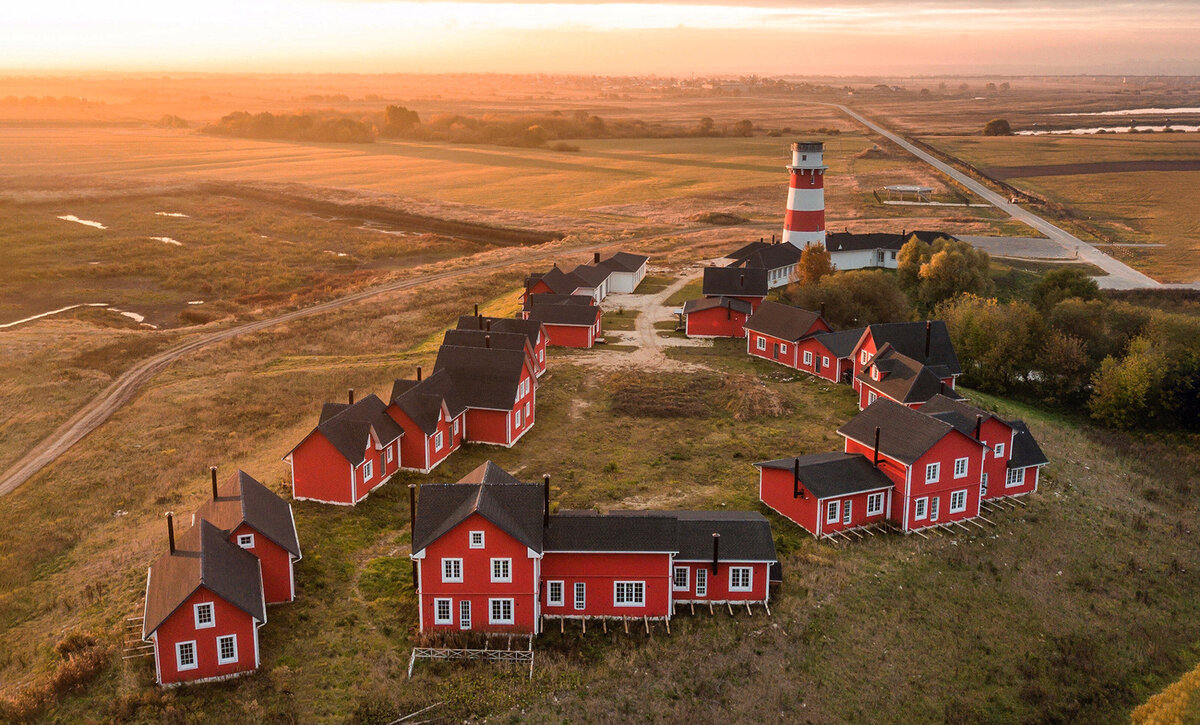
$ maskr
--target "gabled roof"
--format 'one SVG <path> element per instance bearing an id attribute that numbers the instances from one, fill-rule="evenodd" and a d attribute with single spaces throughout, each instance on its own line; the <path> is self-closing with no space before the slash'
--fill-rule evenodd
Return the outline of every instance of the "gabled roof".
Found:
<path id="1" fill-rule="evenodd" d="M 961 368 L 944 321 L 940 320 L 888 323 L 871 324 L 868 328 L 878 352 L 885 344 L 889 344 L 899 352 L 926 365 L 936 374 L 943 377 L 960 374 Z M 929 354 L 925 355 L 927 324 L 929 335 Z"/>
<path id="2" fill-rule="evenodd" d="M 753 312 L 751 303 L 731 297 L 706 297 L 686 301 L 683 307 L 684 314 L 698 313 L 709 309 L 722 308 L 748 315 Z"/>
<path id="3" fill-rule="evenodd" d="M 857 453 L 825 452 L 793 458 L 785 458 L 755 463 L 755 467 L 783 470 L 794 472 L 798 463 L 801 486 L 810 492 L 818 499 L 837 497 L 892 487 L 892 481 L 876 467 L 866 456 Z"/>
<path id="4" fill-rule="evenodd" d="M 394 380 L 390 401 L 403 412 L 427 435 L 432 435 L 436 430 L 444 408 L 451 418 L 456 418 L 465 411 L 466 406 L 450 374 L 435 370 L 433 374 L 421 380 Z"/>
<path id="5" fill-rule="evenodd" d="M 151 634 L 202 586 L 260 622 L 266 622 L 266 616 L 259 560 L 252 554 L 229 542 L 222 531 L 207 521 L 202 519 L 178 538 L 175 551 L 163 555 L 151 565 L 148 577 L 143 628 L 143 638 Z"/>
<path id="6" fill-rule="evenodd" d="M 570 294 L 580 288 L 588 288 L 592 286 L 587 281 L 572 273 L 565 273 L 556 265 L 546 272 L 532 275 L 526 279 L 526 289 L 540 281 L 547 285 L 553 293 L 562 294 Z"/>
<path id="7" fill-rule="evenodd" d="M 677 521 L 675 517 L 657 512 L 638 512 L 639 515 L 604 515 L 591 511 L 562 511 L 550 517 L 550 524 L 545 533 L 545 550 L 566 552 L 678 552 Z"/>
<path id="8" fill-rule="evenodd" d="M 835 356 L 839 358 L 846 358 L 853 355 L 853 351 L 858 342 L 862 338 L 865 328 L 857 328 L 843 331 L 816 333 L 812 338 L 819 342 Z"/>
<path id="9" fill-rule="evenodd" d="M 320 432 L 351 465 L 358 465 L 364 460 L 366 447 L 372 432 L 384 446 L 402 436 L 404 431 L 386 412 L 387 407 L 376 395 L 371 394 L 351 405 L 336 403 L 323 404 L 319 423 L 315 430 Z"/>
<path id="10" fill-rule="evenodd" d="M 917 361 L 897 351 L 888 343 L 876 353 L 863 372 L 856 376 L 859 381 L 901 403 L 923 403 L 942 392 L 948 397 L 957 395 L 952 388 L 946 388 L 941 378 L 930 369 Z M 869 372 L 872 365 L 879 370 L 880 379 L 876 380 L 870 377 Z"/>
<path id="11" fill-rule="evenodd" d="M 530 296 L 523 302 L 523 310 L 528 311 L 538 307 L 563 305 L 567 306 L 590 307 L 596 307 L 595 299 L 589 295 L 571 294 L 560 294 L 542 293 Z"/>
<path id="12" fill-rule="evenodd" d="M 764 301 L 745 323 L 745 328 L 783 340 L 795 341 L 807 335 L 814 324 L 822 319 L 820 313 L 802 309 L 770 301 Z"/>
<path id="13" fill-rule="evenodd" d="M 513 476 L 490 460 L 488 460 L 461 478 L 457 483 L 464 484 L 503 484 L 520 483 L 519 479 Z"/>
<path id="14" fill-rule="evenodd" d="M 712 561 L 713 534 L 720 534 L 718 560 L 753 561 L 772 562 L 778 560 L 769 521 L 760 513 L 751 511 L 701 511 L 691 510 L 635 511 L 615 510 L 609 512 L 609 516 L 651 517 L 658 518 L 668 517 L 677 521 L 677 561 Z"/>
<path id="15" fill-rule="evenodd" d="M 485 348 L 489 347 L 512 350 L 520 350 L 532 355 L 532 347 L 526 335 L 517 332 L 481 331 L 471 329 L 459 330 L 447 330 L 443 339 L 443 344 L 460 346 Z"/>
<path id="16" fill-rule="evenodd" d="M 609 277 L 612 273 L 612 269 L 608 267 L 600 265 L 579 265 L 572 270 L 571 274 L 583 280 L 589 286 L 595 288 L 603 284 Z"/>
<path id="17" fill-rule="evenodd" d="M 879 398 L 838 429 L 839 434 L 870 447 L 874 445 L 875 428 L 880 427 L 880 453 L 908 465 L 912 464 L 947 435 L 958 431 L 949 423 L 886 398 Z M 983 445 L 969 436 L 964 436 L 978 445 Z"/>
<path id="18" fill-rule="evenodd" d="M 197 511 L 197 518 L 206 520 L 225 532 L 226 536 L 244 523 L 260 534 L 297 557 L 301 554 L 290 504 L 244 471 L 239 470 L 218 487 L 217 498 L 207 500 Z"/>
<path id="19" fill-rule="evenodd" d="M 741 267 L 751 269 L 765 269 L 770 270 L 783 268 L 797 264 L 803 251 L 791 243 L 782 243 L 768 244 L 739 259 L 735 259 L 728 267 Z"/>
<path id="20" fill-rule="evenodd" d="M 768 292 L 768 273 L 766 269 L 750 269 L 723 267 L 706 267 L 703 272 L 702 294 L 706 296 L 714 296 L 765 297 Z"/>
<path id="21" fill-rule="evenodd" d="M 440 347 L 435 364 L 435 373 L 444 372 L 449 375 L 462 402 L 466 407 L 496 410 L 511 410 L 516 401 L 523 370 L 530 362 L 524 350 L 468 347 L 444 344 Z"/>
<path id="22" fill-rule="evenodd" d="M 618 252 L 603 260 L 598 265 L 607 267 L 613 271 L 631 273 L 637 272 L 640 268 L 648 262 L 649 257 L 625 252 Z"/>
<path id="23" fill-rule="evenodd" d="M 1019 468 L 1049 464 L 1048 459 L 1024 422 L 1020 420 L 1013 420 L 1008 422 L 1015 432 L 1012 448 L 1012 453 L 1007 468 Z"/>
<path id="24" fill-rule="evenodd" d="M 871 233 L 827 232 L 825 246 L 830 252 L 878 249 L 899 251 L 905 243 L 915 236 L 927 244 L 938 238 L 957 239 L 952 235 L 944 232 L 925 230 L 903 231 L 899 234 L 887 232 Z"/>
<path id="25" fill-rule="evenodd" d="M 1011 423 L 990 412 L 971 405 L 965 402 L 965 398 L 957 397 L 957 393 L 951 390 L 944 394 L 935 395 L 928 400 L 920 410 L 925 413 L 934 416 L 951 424 L 958 430 L 969 436 L 974 436 L 977 416 L 982 416 L 984 421 L 994 419 L 1009 427 L 1013 427 Z"/>
<path id="26" fill-rule="evenodd" d="M 486 330 L 490 322 L 490 330 L 501 332 L 515 332 L 523 334 L 528 338 L 531 347 L 536 347 L 539 337 L 543 332 L 542 324 L 536 320 L 528 320 L 520 318 L 507 318 L 470 315 L 459 317 L 456 329 Z"/>
<path id="27" fill-rule="evenodd" d="M 725 258 L 737 261 L 743 260 L 749 257 L 759 250 L 772 245 L 762 240 L 749 243 L 725 255 Z"/>
<path id="28" fill-rule="evenodd" d="M 597 319 L 601 313 L 601 308 L 593 304 L 583 304 L 577 300 L 582 299 L 590 301 L 590 299 L 575 295 L 567 297 L 573 298 L 545 304 L 536 303 L 527 307 L 529 319 L 535 320 L 545 325 L 591 326 L 595 324 Z M 546 297 L 550 295 L 534 295 L 529 298 Z"/>
<path id="29" fill-rule="evenodd" d="M 532 550 L 539 553 L 543 551 L 544 491 L 542 485 L 521 483 L 495 484 L 457 483 L 453 484 L 425 484 L 420 486 L 413 535 L 412 552 L 419 552 L 472 515 L 480 515 Z"/>

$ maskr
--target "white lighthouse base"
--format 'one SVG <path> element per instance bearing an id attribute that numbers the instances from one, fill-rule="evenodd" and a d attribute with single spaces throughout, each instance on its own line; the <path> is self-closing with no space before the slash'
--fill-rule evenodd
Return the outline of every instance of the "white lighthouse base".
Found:
<path id="1" fill-rule="evenodd" d="M 789 243 L 798 248 L 802 249 L 809 244 L 813 244 L 824 247 L 825 243 L 825 231 L 791 231 L 785 230 L 783 233 L 783 241 Z"/>

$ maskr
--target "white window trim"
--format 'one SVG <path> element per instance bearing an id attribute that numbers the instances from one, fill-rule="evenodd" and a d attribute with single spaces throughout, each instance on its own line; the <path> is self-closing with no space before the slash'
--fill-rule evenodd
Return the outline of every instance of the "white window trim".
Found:
<path id="1" fill-rule="evenodd" d="M 674 566 L 672 574 L 672 591 L 689 591 L 691 579 L 690 572 L 690 567 L 684 566 Z M 681 586 L 677 580 L 677 573 L 683 572 L 683 583 Z"/>
<path id="2" fill-rule="evenodd" d="M 453 421 L 453 434 L 458 436 L 459 432 L 459 428 L 460 422 L 456 417 Z"/>
<path id="3" fill-rule="evenodd" d="M 365 460 L 363 464 L 363 481 L 365 482 L 370 480 L 373 476 L 373 462 L 369 460 Z"/>
<path id="4" fill-rule="evenodd" d="M 583 611 L 586 609 L 587 589 L 585 582 L 575 582 L 573 586 L 573 608 L 578 611 Z"/>
<path id="5" fill-rule="evenodd" d="M 765 338 L 761 336 L 756 336 L 756 346 L 757 350 L 762 351 L 766 351 L 766 342 Z"/>
<path id="6" fill-rule="evenodd" d="M 504 625 L 510 625 L 515 623 L 515 603 L 513 598 L 489 598 L 488 603 L 489 624 Z M 495 607 L 497 603 L 503 603 L 508 602 L 509 615 L 507 619 L 503 618 L 497 618 L 495 615 Z"/>
<path id="7" fill-rule="evenodd" d="M 707 595 L 708 569 L 701 568 L 696 570 L 695 595 L 706 597 Z"/>
<path id="8" fill-rule="evenodd" d="M 989 479 L 988 472 L 981 473 L 981 497 L 987 494 Z"/>
<path id="9" fill-rule="evenodd" d="M 485 549 L 485 532 L 480 530 L 477 531 L 470 531 L 469 536 L 469 548 L 474 549 Z"/>
<path id="10" fill-rule="evenodd" d="M 867 401 L 869 405 L 873 403 L 878 399 L 878 395 L 872 390 L 868 389 L 868 396 Z"/>
<path id="11" fill-rule="evenodd" d="M 194 621 L 195 629 L 206 629 L 215 627 L 215 606 L 213 602 L 202 602 L 194 605 Z M 200 612 L 203 607 L 207 607 L 209 612 L 209 621 L 206 623 L 201 623 Z"/>
<path id="12" fill-rule="evenodd" d="M 955 459 L 954 470 L 954 478 L 956 479 L 965 478 L 969 472 L 969 459 L 965 457 Z M 962 472 L 960 474 L 960 467 Z"/>
<path id="13" fill-rule="evenodd" d="M 830 360 L 828 356 L 822 356 L 822 367 L 827 368 L 830 366 Z"/>
<path id="14" fill-rule="evenodd" d="M 995 444 L 994 458 L 1002 458 L 1004 455 L 1005 447 L 1005 443 L 1001 442 Z"/>
<path id="15" fill-rule="evenodd" d="M 826 524 L 835 524 L 839 522 L 841 517 L 840 514 L 841 513 L 840 500 L 831 500 L 826 502 Z"/>
<path id="16" fill-rule="evenodd" d="M 232 664 L 238 662 L 238 647 L 236 634 L 218 636 L 216 641 L 217 653 L 217 660 L 220 665 Z M 223 640 L 232 640 L 233 648 L 233 655 L 229 658 L 224 658 L 221 653 L 222 649 L 221 645 Z"/>
<path id="17" fill-rule="evenodd" d="M 1008 470 L 1006 477 L 1006 488 L 1021 486 L 1025 483 L 1025 468 L 1013 468 Z"/>
<path id="18" fill-rule="evenodd" d="M 813 353 L 810 351 L 805 351 L 803 354 L 803 363 L 806 365 L 811 365 L 813 360 Z"/>
<path id="19" fill-rule="evenodd" d="M 512 558 L 492 558 L 490 561 L 490 568 L 491 582 L 500 583 L 508 583 L 512 582 Z M 497 575 L 497 565 L 502 565 L 506 570 L 508 575 Z"/>
<path id="20" fill-rule="evenodd" d="M 453 605 L 453 600 L 450 598 L 435 598 L 433 603 L 434 605 L 434 623 L 437 625 L 453 625 L 454 618 Z M 442 618 L 440 606 L 445 605 L 446 616 Z"/>
<path id="21" fill-rule="evenodd" d="M 866 514 L 868 516 L 877 515 L 883 512 L 884 492 L 877 492 L 869 494 L 867 499 Z"/>
<path id="22" fill-rule="evenodd" d="M 524 411 L 527 421 L 530 416 L 531 410 L 531 403 L 527 401 L 524 405 Z"/>
<path id="23" fill-rule="evenodd" d="M 753 590 L 753 567 L 730 567 L 729 572 L 729 591 L 734 592 L 748 592 Z M 735 572 L 744 572 L 746 576 L 747 585 L 735 585 L 735 579 L 739 577 L 735 576 Z"/>
<path id="24" fill-rule="evenodd" d="M 473 625 L 472 616 L 472 607 L 470 599 L 464 599 L 459 601 L 459 629 L 463 631 L 467 631 L 471 630 Z"/>
<path id="25" fill-rule="evenodd" d="M 176 671 L 186 671 L 193 670 L 198 668 L 198 659 L 197 644 L 194 639 L 189 641 L 177 642 L 175 646 L 176 652 Z M 182 663 L 182 651 L 185 645 L 190 645 L 192 656 L 192 662 L 189 666 Z"/>
<path id="26" fill-rule="evenodd" d="M 928 497 L 923 497 L 914 500 L 914 511 L 913 516 L 914 520 L 923 520 L 927 517 L 928 509 Z"/>
<path id="27" fill-rule="evenodd" d="M 929 503 L 929 519 L 932 523 L 938 520 L 940 512 L 940 496 L 931 496 Z"/>
<path id="28" fill-rule="evenodd" d="M 843 525 L 850 525 L 852 521 L 852 500 L 846 500 L 842 509 L 842 521 Z"/>
<path id="29" fill-rule="evenodd" d="M 442 431 L 438 431 L 434 437 L 434 451 L 437 452 L 441 450 L 444 444 L 444 436 Z"/>
<path id="30" fill-rule="evenodd" d="M 925 480 L 925 484 L 936 483 L 940 478 L 940 462 L 935 462 L 926 465 Z"/>
<path id="31" fill-rule="evenodd" d="M 780 343 L 779 350 L 781 354 L 787 354 L 788 350 L 787 344 L 785 343 Z"/>
<path id="32" fill-rule="evenodd" d="M 949 512 L 952 514 L 964 512 L 967 506 L 967 492 L 965 489 L 951 492 Z M 961 504 L 956 507 L 955 503 L 956 498 L 960 500 Z"/>
<path id="33" fill-rule="evenodd" d="M 442 583 L 463 583 L 463 560 L 460 558 L 443 558 L 441 561 Z M 458 572 L 457 576 L 447 576 L 447 565 L 452 562 L 457 562 L 457 566 Z"/>
<path id="34" fill-rule="evenodd" d="M 386 452 L 385 454 L 387 463 L 391 463 L 393 459 L 393 451 L 390 445 L 386 448 Z"/>
<path id="35" fill-rule="evenodd" d="M 644 607 L 646 598 L 645 585 L 645 581 L 614 581 L 613 598 L 613 607 Z M 618 601 L 618 592 L 622 586 L 625 586 L 627 595 L 631 587 L 640 594 L 637 601 L 628 601 L 622 602 Z"/>
<path id="36" fill-rule="evenodd" d="M 237 543 L 240 548 L 247 549 L 252 549 L 255 545 L 255 539 L 254 534 L 239 534 L 237 538 Z"/>
<path id="37" fill-rule="evenodd" d="M 563 607 L 565 603 L 565 582 L 560 580 L 547 581 L 547 606 Z M 553 590 L 553 585 L 557 585 L 558 589 L 558 594 L 557 598 L 552 596 Z"/>
<path id="38" fill-rule="evenodd" d="M 860 363 L 865 365 L 868 361 L 870 359 L 870 355 L 868 351 L 864 349 L 860 354 Z"/>
<path id="39" fill-rule="evenodd" d="M 519 428 L 522 424 L 522 412 L 520 408 L 518 408 L 513 412 L 515 413 L 514 420 L 514 427 Z"/>

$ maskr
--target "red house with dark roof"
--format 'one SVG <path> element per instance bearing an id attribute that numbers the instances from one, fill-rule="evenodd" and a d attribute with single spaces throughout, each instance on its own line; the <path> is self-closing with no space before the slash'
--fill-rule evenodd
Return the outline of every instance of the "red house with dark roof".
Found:
<path id="1" fill-rule="evenodd" d="M 731 297 L 749 303 L 755 311 L 768 295 L 768 270 L 759 268 L 706 267 L 703 271 L 702 290 L 703 297 Z"/>
<path id="2" fill-rule="evenodd" d="M 941 379 L 950 379 L 950 388 L 962 370 L 944 321 L 938 320 L 873 324 L 866 327 L 853 352 L 855 376 L 865 369 L 875 355 L 888 345 L 897 352 L 922 364 Z M 856 376 L 853 384 L 855 391 L 860 387 Z"/>
<path id="3" fill-rule="evenodd" d="M 326 403 L 322 408 L 318 425 L 283 458 L 292 466 L 293 498 L 300 500 L 312 500 L 343 505 L 355 505 L 400 468 L 400 441 L 404 431 L 387 413 L 387 406 L 373 393 L 354 403 L 352 390 L 349 404 Z"/>
<path id="4" fill-rule="evenodd" d="M 855 378 L 859 394 L 859 409 L 864 409 L 878 398 L 886 398 L 917 410 L 931 398 L 939 393 L 958 399 L 962 399 L 954 391 L 954 377 L 945 373 L 944 365 L 938 368 L 944 373 L 940 376 L 931 368 L 899 352 L 889 343 L 885 343 Z"/>
<path id="5" fill-rule="evenodd" d="M 522 314 L 526 319 L 541 323 L 547 332 L 549 345 L 589 349 L 601 335 L 601 321 L 602 311 L 589 296 L 576 295 L 536 294 L 531 296 L 526 300 Z"/>
<path id="6" fill-rule="evenodd" d="M 740 299 L 728 297 L 708 297 L 686 301 L 682 311 L 685 335 L 690 338 L 713 338 L 718 337 L 741 338 L 745 336 L 744 325 L 753 310 L 751 304 Z"/>
<path id="7" fill-rule="evenodd" d="M 894 482 L 879 470 L 867 457 L 857 453 L 830 452 L 754 463 L 760 474 L 759 488 L 760 498 L 768 507 L 802 527 L 818 538 L 842 531 L 881 522 L 888 518 Z"/>
<path id="8" fill-rule="evenodd" d="M 218 487 L 216 469 L 212 468 L 212 498 L 205 502 L 193 516 L 193 526 L 199 520 L 207 521 L 222 531 L 229 542 L 254 555 L 260 561 L 263 593 L 266 604 L 289 602 L 295 598 L 294 563 L 302 558 L 291 505 L 254 478 L 239 470 Z"/>
<path id="9" fill-rule="evenodd" d="M 524 334 L 527 338 L 534 355 L 536 369 L 536 373 L 539 377 L 545 372 L 547 363 L 546 350 L 549 338 L 544 326 L 536 320 L 527 320 L 521 317 L 513 318 L 485 317 L 477 314 L 472 316 L 464 316 L 459 318 L 456 330 L 467 330 L 509 332 Z"/>
<path id="10" fill-rule="evenodd" d="M 436 372 L 427 378 L 422 378 L 422 368 L 417 366 L 415 380 L 398 379 L 394 381 L 387 413 L 403 431 L 400 446 L 400 466 L 405 469 L 428 473 L 462 445 L 465 439 L 466 408 L 450 374 L 444 371 Z"/>
<path id="11" fill-rule="evenodd" d="M 225 531 L 202 519 L 175 541 L 172 518 L 168 515 L 169 550 L 151 565 L 148 571 L 142 637 L 153 646 L 157 682 L 162 685 L 223 680 L 253 671 L 259 666 L 259 645 L 258 630 L 266 621 L 266 611 L 259 560 L 249 551 L 229 542 Z"/>
<path id="12" fill-rule="evenodd" d="M 745 323 L 748 354 L 801 370 L 799 343 L 804 339 L 820 333 L 830 333 L 831 329 L 819 312 L 810 311 L 774 302 L 764 301 Z M 806 370 L 815 374 L 821 370 L 821 358 L 814 363 L 810 360 Z"/>
<path id="13" fill-rule="evenodd" d="M 443 373 L 448 375 L 461 406 L 466 408 L 465 424 L 460 433 L 466 442 L 499 445 L 510 447 L 532 428 L 535 422 L 537 377 L 531 360 L 524 350 L 512 350 L 493 347 L 471 347 L 443 344 L 439 349 L 434 374 Z"/>
<path id="14" fill-rule="evenodd" d="M 836 383 L 847 383 L 851 382 L 854 366 L 853 361 L 854 347 L 861 338 L 863 332 L 863 328 L 849 330 L 814 334 L 796 342 L 798 363 L 797 369 Z"/>

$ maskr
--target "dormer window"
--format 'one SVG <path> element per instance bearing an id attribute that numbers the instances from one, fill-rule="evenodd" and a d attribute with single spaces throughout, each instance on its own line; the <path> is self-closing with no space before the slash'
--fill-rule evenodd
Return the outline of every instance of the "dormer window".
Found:
<path id="1" fill-rule="evenodd" d="M 873 365 L 871 367 L 871 375 L 872 379 L 878 381 L 879 379 L 879 370 L 877 366 Z"/>

